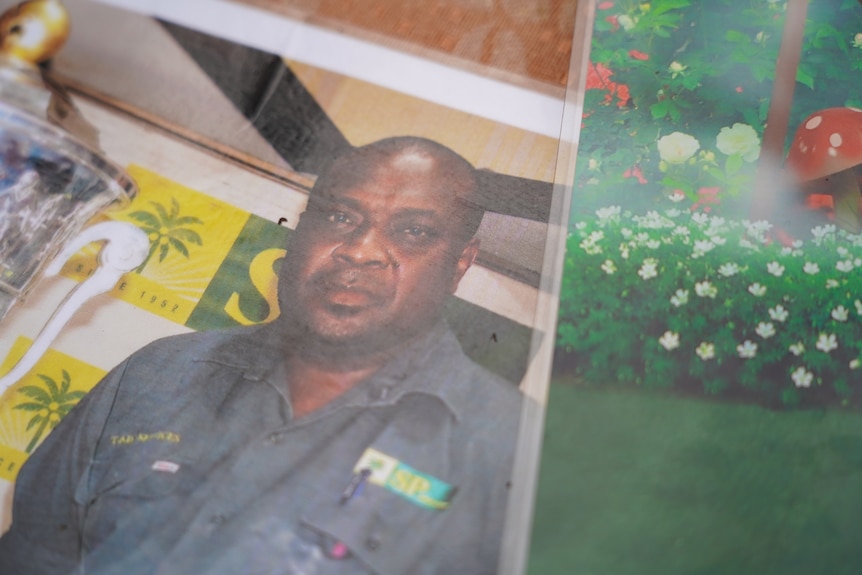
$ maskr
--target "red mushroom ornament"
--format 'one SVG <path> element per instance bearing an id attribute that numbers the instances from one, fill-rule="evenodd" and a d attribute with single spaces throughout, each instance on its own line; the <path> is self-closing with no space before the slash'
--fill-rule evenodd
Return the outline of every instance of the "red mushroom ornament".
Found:
<path id="1" fill-rule="evenodd" d="M 834 207 L 836 225 L 853 233 L 862 232 L 862 220 L 860 216 L 860 190 L 853 168 L 862 163 L 862 110 L 853 108 L 829 108 L 812 113 L 797 129 L 786 160 L 786 167 L 792 171 L 803 185 L 803 191 L 807 194 L 827 194 L 831 196 Z"/>

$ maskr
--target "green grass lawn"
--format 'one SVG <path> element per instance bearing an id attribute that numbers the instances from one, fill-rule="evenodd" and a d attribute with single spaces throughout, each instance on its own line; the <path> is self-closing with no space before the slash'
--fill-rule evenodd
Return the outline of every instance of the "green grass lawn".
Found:
<path id="1" fill-rule="evenodd" d="M 862 574 L 862 414 L 836 411 L 775 412 L 757 407 L 571 384 L 556 379 L 551 386 L 528 573 L 532 575 L 619 575 Z"/>

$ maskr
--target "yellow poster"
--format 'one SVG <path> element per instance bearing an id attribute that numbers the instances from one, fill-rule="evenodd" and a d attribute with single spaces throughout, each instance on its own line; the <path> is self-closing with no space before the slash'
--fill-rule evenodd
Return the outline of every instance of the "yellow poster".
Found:
<path id="1" fill-rule="evenodd" d="M 150 249 L 144 262 L 135 270 L 125 275 L 112 291 L 112 295 L 146 310 L 181 324 L 185 323 L 233 245 L 249 217 L 248 213 L 228 204 L 190 189 L 138 166 L 132 166 L 127 169 L 139 186 L 140 194 L 123 210 L 107 212 L 106 217 L 136 225 L 149 236 Z M 69 277 L 82 280 L 95 270 L 97 263 L 98 246 L 92 246 L 70 259 L 62 271 Z"/>
<path id="2" fill-rule="evenodd" d="M 102 379 L 104 371 L 65 354 L 49 349 L 34 367 L 23 377 L 0 396 L 0 479 L 13 481 L 26 458 L 47 436 L 56 425 L 86 393 Z M 31 345 L 32 340 L 20 336 L 0 366 L 0 372 L 6 373 L 15 365 Z"/>

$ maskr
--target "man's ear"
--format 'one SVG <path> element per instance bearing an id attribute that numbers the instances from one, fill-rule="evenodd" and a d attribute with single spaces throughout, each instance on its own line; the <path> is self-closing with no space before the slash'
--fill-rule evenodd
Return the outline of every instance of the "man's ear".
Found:
<path id="1" fill-rule="evenodd" d="M 456 263 L 455 272 L 452 279 L 452 283 L 450 287 L 450 294 L 456 291 L 461 279 L 474 262 L 478 254 L 479 248 L 479 239 L 474 237 L 466 245 L 462 251 Z"/>

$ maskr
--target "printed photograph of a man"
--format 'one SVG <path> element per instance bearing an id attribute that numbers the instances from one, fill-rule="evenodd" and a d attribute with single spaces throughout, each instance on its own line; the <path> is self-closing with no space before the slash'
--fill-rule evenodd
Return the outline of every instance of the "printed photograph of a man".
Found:
<path id="1" fill-rule="evenodd" d="M 468 360 L 442 317 L 443 307 L 478 254 L 475 234 L 483 215 L 475 200 L 476 170 L 452 150 L 427 139 L 398 136 L 353 149 L 334 159 L 317 180 L 286 252 L 279 283 L 280 318 L 266 325 L 182 335 L 155 341 L 120 364 L 64 419 L 21 469 L 15 489 L 12 528 L 0 540 L 0 572 L 7 574 L 349 574 L 493 574 L 496 570 L 521 401 L 519 389 Z"/>

